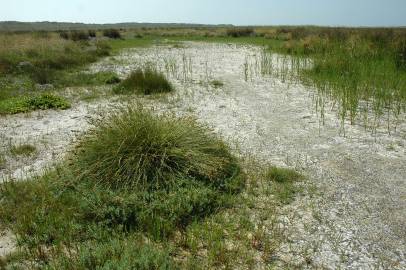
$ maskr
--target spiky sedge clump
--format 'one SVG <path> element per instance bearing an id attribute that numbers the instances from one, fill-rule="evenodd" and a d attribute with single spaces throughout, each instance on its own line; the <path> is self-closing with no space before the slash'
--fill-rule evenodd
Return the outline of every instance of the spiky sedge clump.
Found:
<path id="1" fill-rule="evenodd" d="M 189 117 L 180 119 L 169 115 L 156 116 L 142 108 L 133 109 L 129 108 L 123 113 L 113 115 L 105 122 L 101 122 L 79 146 L 76 165 L 78 170 L 86 177 L 96 182 L 109 187 L 116 188 L 128 187 L 127 188 L 147 189 L 166 186 L 171 182 L 175 182 L 179 179 L 192 179 L 223 190 L 231 188 L 239 177 L 240 169 L 235 158 L 231 155 L 227 146 L 205 127 Z"/>

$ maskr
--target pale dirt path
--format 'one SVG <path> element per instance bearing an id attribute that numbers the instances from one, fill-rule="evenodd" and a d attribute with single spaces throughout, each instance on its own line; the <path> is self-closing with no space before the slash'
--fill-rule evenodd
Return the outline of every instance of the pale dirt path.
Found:
<path id="1" fill-rule="evenodd" d="M 94 102 L 81 102 L 72 105 L 72 108 L 67 110 L 57 110 L 37 111 L 24 114 L 13 115 L 0 117 L 0 152 L 4 153 L 6 160 L 5 168 L 0 168 L 0 182 L 11 178 L 20 179 L 29 177 L 31 174 L 36 173 L 58 161 L 63 157 L 67 150 L 82 133 L 89 128 L 89 121 L 93 118 L 109 110 L 114 105 L 114 101 L 111 99 Z M 31 144 L 37 148 L 36 153 L 30 157 L 19 156 L 15 157 L 10 154 L 9 150 L 12 145 L 19 145 L 22 144 Z"/>
<path id="2" fill-rule="evenodd" d="M 247 83 L 244 79 L 244 64 L 247 58 L 261 53 L 258 48 L 196 43 L 188 43 L 184 49 L 163 47 L 147 49 L 128 50 L 112 61 L 107 59 L 93 66 L 93 70 L 114 70 L 124 76 L 134 68 L 148 61 L 158 63 L 158 67 L 167 72 L 177 89 L 177 93 L 164 102 L 157 101 L 155 105 L 164 110 L 172 110 L 178 113 L 193 113 L 200 120 L 210 125 L 233 144 L 238 145 L 242 154 L 250 154 L 264 161 L 271 162 L 276 165 L 294 167 L 304 172 L 309 177 L 309 185 L 315 185 L 318 195 L 309 194 L 300 198 L 286 209 L 284 219 L 287 239 L 278 255 L 282 267 L 291 266 L 333 269 L 406 269 L 405 254 L 405 243 L 406 181 L 406 124 L 399 125 L 396 133 L 389 135 L 384 130 L 373 136 L 359 126 L 347 126 L 346 137 L 340 136 L 340 125 L 334 112 L 327 111 L 325 126 L 320 126 L 312 101 L 312 93 L 299 85 L 288 85 L 275 78 L 265 78 L 253 75 Z M 212 79 L 218 79 L 226 83 L 222 89 L 216 89 L 205 84 Z M 66 149 L 68 138 L 74 137 L 72 132 L 53 147 Z M 22 120 L 21 131 L 37 126 L 36 121 L 26 121 Z M 65 133 L 67 128 L 62 123 L 52 136 Z M 81 117 L 85 117 L 89 112 L 84 112 Z"/>

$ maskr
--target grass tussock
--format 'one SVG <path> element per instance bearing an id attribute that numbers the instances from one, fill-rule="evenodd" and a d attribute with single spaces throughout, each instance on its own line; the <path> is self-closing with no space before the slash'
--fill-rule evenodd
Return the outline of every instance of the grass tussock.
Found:
<path id="1" fill-rule="evenodd" d="M 6 165 L 6 159 L 4 154 L 0 152 L 0 170 L 4 169 L 4 168 Z"/>
<path id="2" fill-rule="evenodd" d="M 31 156 L 35 154 L 37 150 L 36 147 L 30 144 L 22 144 L 20 145 L 13 145 L 10 149 L 10 151 L 11 155 L 16 156 Z"/>
<path id="3" fill-rule="evenodd" d="M 173 91 L 173 87 L 167 79 L 165 75 L 151 68 L 147 68 L 143 69 L 138 69 L 131 73 L 128 78 L 122 81 L 114 90 L 114 92 L 119 94 L 130 93 L 138 93 L 146 95 L 161 93 L 165 93 Z"/>
<path id="4" fill-rule="evenodd" d="M 239 174 L 239 169 L 225 144 L 208 132 L 205 127 L 199 124 L 194 120 L 189 118 L 177 119 L 172 116 L 155 116 L 142 109 L 129 109 L 126 113 L 113 116 L 111 120 L 106 124 L 101 123 L 80 145 L 78 150 L 81 154 L 78 158 L 78 170 L 85 173 L 88 177 L 101 184 L 111 187 L 132 187 L 140 185 L 144 187 L 157 187 L 168 184 L 176 178 L 186 179 L 195 178 L 215 187 L 224 190 L 232 189 L 228 182 L 229 178 Z M 114 152 L 114 157 L 110 154 Z"/>
<path id="5" fill-rule="evenodd" d="M 214 80 L 209 83 L 215 88 L 221 88 L 225 85 L 224 84 L 222 81 L 218 80 Z"/>
<path id="6" fill-rule="evenodd" d="M 303 179 L 303 176 L 297 172 L 293 170 L 285 168 L 279 168 L 274 166 L 270 166 L 265 172 L 265 179 L 271 182 L 272 188 L 272 193 L 281 203 L 285 204 L 290 203 L 293 199 L 298 190 L 295 184 L 299 181 Z"/>
<path id="7" fill-rule="evenodd" d="M 188 118 L 176 119 L 171 116 L 154 116 L 146 110 L 138 108 L 123 111 L 110 117 L 103 122 L 97 123 L 94 129 L 83 140 L 68 160 L 61 166 L 32 181 L 8 182 L 0 186 L 0 213 L 1 221 L 18 235 L 19 242 L 27 251 L 22 256 L 22 261 L 35 261 L 37 266 L 55 269 L 107 268 L 111 266 L 135 266 L 139 269 L 165 269 L 170 268 L 171 262 L 162 250 L 162 246 L 157 250 L 152 242 L 130 240 L 137 235 L 143 235 L 155 241 L 162 241 L 183 230 L 190 224 L 219 211 L 231 203 L 234 196 L 242 190 L 245 178 L 236 159 L 231 155 L 226 145 L 205 127 Z"/>
<path id="8" fill-rule="evenodd" d="M 67 109 L 71 107 L 70 103 L 64 98 L 53 94 L 44 93 L 40 95 L 30 96 L 22 96 L 8 99 L 4 100 L 0 100 L 0 114 L 12 114 L 23 113 L 37 110 L 58 109 L 62 110 Z"/>

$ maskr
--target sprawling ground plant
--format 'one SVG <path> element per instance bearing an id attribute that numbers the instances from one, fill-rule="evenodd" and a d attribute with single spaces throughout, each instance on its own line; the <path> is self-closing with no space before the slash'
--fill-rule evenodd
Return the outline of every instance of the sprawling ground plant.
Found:
<path id="1" fill-rule="evenodd" d="M 44 94 L 29 96 L 20 96 L 3 100 L 0 100 L 0 115 L 5 114 L 14 114 L 27 112 L 36 110 L 59 109 L 63 110 L 71 107 L 70 103 L 64 98 L 60 96 L 54 94 L 46 93 L 42 93 Z"/>
<path id="2" fill-rule="evenodd" d="M 129 108 L 97 123 L 94 128 L 80 143 L 68 159 L 60 166 L 40 177 L 23 182 L 7 182 L 1 186 L 0 199 L 2 203 L 0 207 L 0 215 L 2 222 L 17 234 L 21 245 L 30 252 L 24 254 L 28 260 L 33 260 L 42 265 L 56 265 L 64 269 L 72 269 L 73 265 L 86 268 L 106 267 L 110 265 L 137 265 L 142 262 L 144 256 L 149 258 L 147 263 L 155 261 L 160 264 L 170 264 L 165 256 L 150 258 L 147 245 L 140 248 L 141 244 L 127 241 L 127 237 L 143 234 L 151 239 L 158 240 L 166 239 L 192 222 L 207 216 L 229 205 L 233 196 L 241 191 L 244 185 L 244 176 L 236 159 L 230 153 L 228 147 L 209 130 L 192 119 L 186 118 L 179 119 L 169 115 L 156 116 L 141 108 L 134 109 Z M 129 255 L 135 250 L 142 256 L 138 259 Z M 90 248 L 93 242 L 98 244 L 96 248 Z M 107 252 L 106 247 L 113 248 Z"/>

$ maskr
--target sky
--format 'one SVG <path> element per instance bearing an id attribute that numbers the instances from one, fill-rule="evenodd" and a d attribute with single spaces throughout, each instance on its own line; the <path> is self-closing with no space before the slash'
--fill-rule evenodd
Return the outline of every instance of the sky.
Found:
<path id="1" fill-rule="evenodd" d="M 0 21 L 47 21 L 70 22 L 100 23 L 137 22 L 168 23 L 232 24 L 237 25 L 316 25 L 339 26 L 406 26 L 406 0 L 0 0 Z"/>

